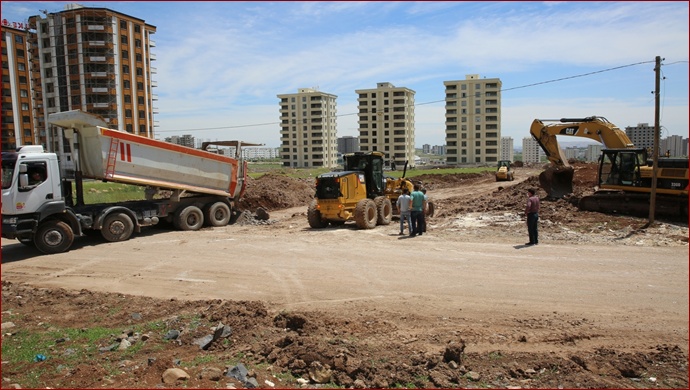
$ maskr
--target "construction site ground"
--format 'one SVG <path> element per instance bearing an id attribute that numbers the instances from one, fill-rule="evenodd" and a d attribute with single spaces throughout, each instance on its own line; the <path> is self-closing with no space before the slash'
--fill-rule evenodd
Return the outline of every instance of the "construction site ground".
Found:
<path id="1" fill-rule="evenodd" d="M 311 230 L 305 213 L 313 194 L 313 182 L 272 173 L 250 181 L 242 208 L 253 211 L 260 207 L 270 212 L 267 221 L 245 211 L 231 225 L 192 232 L 173 231 L 164 227 L 146 228 L 126 242 L 107 243 L 98 237 L 79 237 L 70 252 L 46 256 L 16 241 L 2 239 L 2 388 L 609 388 L 688 388 L 688 221 L 659 220 L 647 227 L 648 219 L 578 211 L 575 200 L 594 191 L 596 165 L 575 164 L 574 195 L 552 202 L 542 190 L 538 246 L 525 246 L 527 231 L 523 214 L 528 188 L 537 188 L 541 166 L 515 168 L 515 181 L 496 182 L 492 173 L 418 176 L 435 206 L 425 234 L 413 238 L 400 234 L 398 221 L 369 230 L 357 230 L 353 224 Z M 103 337 L 86 339 L 98 329 L 107 329 Z"/>

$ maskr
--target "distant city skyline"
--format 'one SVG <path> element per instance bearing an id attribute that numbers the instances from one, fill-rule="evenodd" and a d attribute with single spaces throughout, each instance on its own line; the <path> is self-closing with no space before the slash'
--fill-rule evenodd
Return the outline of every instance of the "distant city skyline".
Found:
<path id="1" fill-rule="evenodd" d="M 663 57 L 661 88 L 661 139 L 670 135 L 688 136 L 688 2 L 245 2 L 78 2 L 85 7 L 108 8 L 143 20 L 158 28 L 154 35 L 158 89 L 156 138 L 193 134 L 198 139 L 218 140 L 237 139 L 277 147 L 280 143 L 280 117 L 276 95 L 310 87 L 337 96 L 337 136 L 357 136 L 357 89 L 368 88 L 382 81 L 415 90 L 415 145 L 445 145 L 444 81 L 464 79 L 468 73 L 502 80 L 501 136 L 510 136 L 518 142 L 528 134 L 533 118 L 554 119 L 565 117 L 603 116 L 621 128 L 654 122 L 654 57 Z M 59 12 L 70 2 L 2 1 L 2 23 L 23 22 L 42 11 Z"/>

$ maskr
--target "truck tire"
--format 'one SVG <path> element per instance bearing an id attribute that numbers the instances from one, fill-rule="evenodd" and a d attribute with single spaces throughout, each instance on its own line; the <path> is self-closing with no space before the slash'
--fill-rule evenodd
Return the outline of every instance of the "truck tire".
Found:
<path id="1" fill-rule="evenodd" d="M 74 238 L 73 232 L 69 224 L 62 221 L 54 220 L 49 220 L 42 223 L 38 228 L 34 237 L 34 244 L 39 251 L 45 254 L 52 254 L 66 252 L 72 245 Z"/>
<path id="2" fill-rule="evenodd" d="M 370 199 L 361 199 L 357 204 L 354 213 L 355 221 L 358 228 L 363 229 L 371 229 L 375 228 L 377 221 L 377 214 L 378 214 L 375 202 Z"/>
<path id="3" fill-rule="evenodd" d="M 134 224 L 128 215 L 124 213 L 116 212 L 108 215 L 104 220 L 101 230 L 101 234 L 104 239 L 109 242 L 115 242 L 124 241 L 130 238 L 134 230 Z"/>
<path id="4" fill-rule="evenodd" d="M 392 220 L 393 213 L 392 210 L 392 205 L 391 200 L 384 196 L 380 196 L 375 198 L 376 205 L 378 214 L 377 215 L 377 225 L 389 225 Z"/>
<path id="5" fill-rule="evenodd" d="M 328 225 L 328 221 L 323 220 L 320 212 L 317 207 L 319 202 L 314 198 L 308 207 L 308 211 L 307 215 L 309 224 L 311 228 L 323 228 Z"/>
<path id="6" fill-rule="evenodd" d="M 203 226 L 204 222 L 204 216 L 202 210 L 196 206 L 191 205 L 183 208 L 175 215 L 174 222 L 175 227 L 180 230 L 187 231 L 192 231 L 199 230 Z"/>
<path id="7" fill-rule="evenodd" d="M 224 202 L 215 202 L 209 206 L 206 210 L 205 215 L 205 221 L 209 226 L 218 227 L 227 225 L 230 221 L 231 213 L 230 207 Z"/>

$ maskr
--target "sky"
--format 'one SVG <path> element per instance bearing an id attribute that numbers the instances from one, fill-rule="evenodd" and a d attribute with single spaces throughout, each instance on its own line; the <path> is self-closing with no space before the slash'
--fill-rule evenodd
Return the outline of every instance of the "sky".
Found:
<path id="1" fill-rule="evenodd" d="M 501 137 L 513 137 L 516 148 L 523 142 L 534 119 L 554 119 L 601 115 L 622 129 L 642 123 L 655 124 L 655 57 L 662 57 L 659 100 L 661 139 L 674 134 L 688 137 L 688 95 L 689 1 L 655 2 L 514 2 L 392 1 L 352 2 L 323 1 L 281 2 L 86 1 L 78 5 L 106 8 L 144 20 L 158 30 L 153 34 L 157 89 L 156 139 L 189 133 L 199 140 L 241 140 L 278 148 L 280 141 L 279 94 L 296 93 L 299 88 L 311 88 L 337 96 L 337 136 L 357 136 L 357 89 L 374 89 L 379 81 L 415 90 L 415 145 L 445 145 L 445 96 L 443 81 L 462 80 L 469 74 L 502 80 Z M 43 11 L 60 12 L 68 2 L 1 1 L 1 18 L 10 22 L 24 22 Z"/>

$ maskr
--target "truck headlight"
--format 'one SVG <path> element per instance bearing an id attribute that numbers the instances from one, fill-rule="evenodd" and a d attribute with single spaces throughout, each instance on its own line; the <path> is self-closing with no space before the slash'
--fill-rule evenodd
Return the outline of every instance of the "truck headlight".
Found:
<path id="1" fill-rule="evenodd" d="M 12 225 L 16 225 L 18 221 L 18 218 L 16 217 L 5 217 L 2 219 L 2 223 L 5 224 Z"/>

